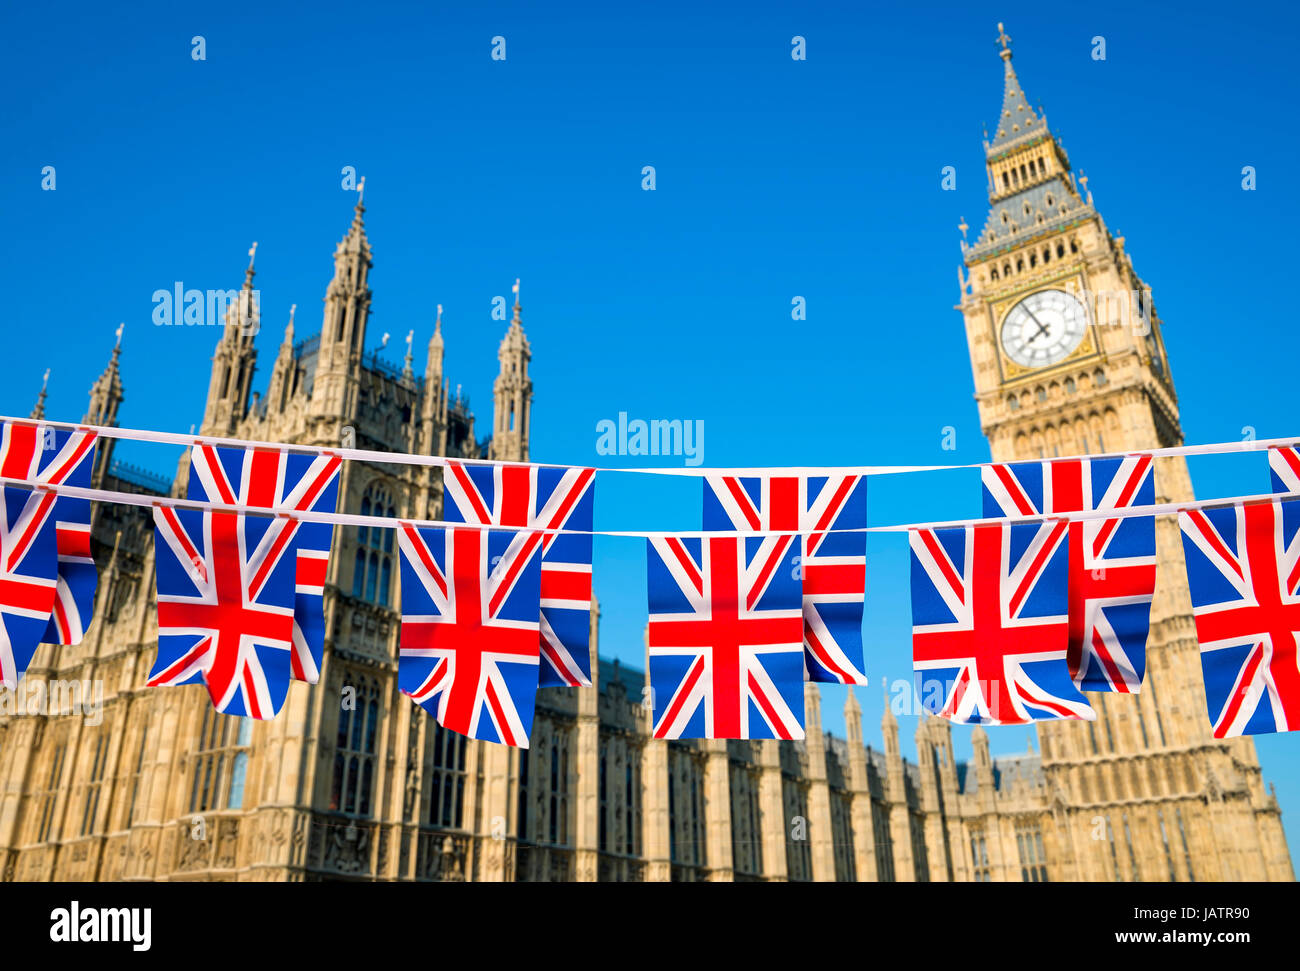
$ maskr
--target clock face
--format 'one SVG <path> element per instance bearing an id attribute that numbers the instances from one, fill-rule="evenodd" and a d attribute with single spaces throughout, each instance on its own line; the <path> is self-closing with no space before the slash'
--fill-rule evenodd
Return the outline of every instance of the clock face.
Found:
<path id="1" fill-rule="evenodd" d="M 1050 289 L 1033 293 L 1017 304 L 1005 317 L 1001 331 L 1001 342 L 1007 356 L 1021 366 L 1034 368 L 1050 365 L 1063 359 L 1082 341 L 1087 323 L 1086 309 L 1076 298 L 1062 290 Z"/>

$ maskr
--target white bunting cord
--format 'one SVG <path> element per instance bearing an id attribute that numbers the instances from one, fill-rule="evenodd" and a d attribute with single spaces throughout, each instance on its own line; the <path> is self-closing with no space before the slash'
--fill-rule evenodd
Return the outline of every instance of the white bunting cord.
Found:
<path id="1" fill-rule="evenodd" d="M 0 416 L 0 422 L 27 425 L 43 425 L 66 429 L 92 431 L 101 437 L 190 447 L 200 444 L 246 449 L 271 449 L 311 455 L 334 455 L 345 460 L 384 464 L 444 467 L 451 463 L 485 466 L 533 465 L 562 469 L 592 469 L 597 472 L 696 477 L 721 475 L 732 476 L 807 476 L 852 475 L 873 476 L 981 468 L 1008 463 L 990 462 L 942 465 L 806 466 L 776 467 L 696 467 L 692 468 L 608 467 L 429 456 L 404 453 L 314 446 L 162 432 L 24 418 Z M 1262 451 L 1272 447 L 1300 446 L 1300 436 L 1196 445 L 1187 445 L 1035 459 L 1015 460 L 1026 463 L 1043 462 L 1049 463 L 1146 455 L 1154 457 L 1169 457 Z"/>
<path id="2" fill-rule="evenodd" d="M 0 486 L 11 486 L 96 501 L 150 508 L 161 507 L 232 513 L 265 517 L 282 517 L 307 522 L 395 529 L 408 525 L 420 528 L 443 528 L 510 531 L 648 539 L 784 536 L 803 532 L 840 533 L 888 533 L 924 529 L 962 528 L 984 524 L 1104 520 L 1146 516 L 1174 515 L 1182 511 L 1224 507 L 1247 503 L 1300 498 L 1300 492 L 1266 494 L 1212 499 L 1032 516 L 996 517 L 820 530 L 713 530 L 621 531 L 534 527 L 511 527 L 436 520 L 420 520 L 261 507 L 86 488 L 21 479 L 0 477 Z"/>

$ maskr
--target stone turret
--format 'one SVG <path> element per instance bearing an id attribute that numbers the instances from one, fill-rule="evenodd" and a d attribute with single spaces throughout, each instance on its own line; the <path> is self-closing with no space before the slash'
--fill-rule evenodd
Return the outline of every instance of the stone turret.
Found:
<path id="1" fill-rule="evenodd" d="M 83 418 L 85 424 L 113 427 L 118 424 L 118 413 L 124 397 L 120 373 L 120 355 L 124 323 L 117 328 L 116 341 L 109 363 L 90 389 L 88 410 Z M 111 458 L 115 439 L 104 438 L 98 444 L 94 468 L 92 472 L 92 487 L 99 488 L 111 464 Z"/>
<path id="2" fill-rule="evenodd" d="M 359 376 L 372 295 L 369 285 L 369 273 L 373 265 L 372 252 L 364 227 L 363 178 L 351 225 L 334 253 L 334 274 L 327 288 L 313 398 L 313 409 L 347 423 L 354 421 L 357 416 Z"/>
<path id="3" fill-rule="evenodd" d="M 499 348 L 500 372 L 494 384 L 494 426 L 490 458 L 508 461 L 527 461 L 529 456 L 530 415 L 533 389 L 529 371 L 531 349 L 522 324 L 518 279 L 514 284 L 515 301 L 512 320 Z"/>

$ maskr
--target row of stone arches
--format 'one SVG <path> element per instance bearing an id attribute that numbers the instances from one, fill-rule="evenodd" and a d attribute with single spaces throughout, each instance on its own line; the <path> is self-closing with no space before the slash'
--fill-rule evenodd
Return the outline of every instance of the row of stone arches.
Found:
<path id="1" fill-rule="evenodd" d="M 1108 408 L 1101 412 L 1093 412 L 1022 431 L 1015 436 L 1013 454 L 1022 459 L 1051 458 L 1067 455 L 1081 455 L 1102 453 L 1117 446 L 1121 439 L 1119 419 L 1114 409 Z"/>
<path id="2" fill-rule="evenodd" d="M 1080 391 L 1086 392 L 1107 385 L 1108 379 L 1103 368 L 1097 367 L 1089 371 L 1084 371 L 1029 388 L 1024 388 L 1017 392 L 1009 393 L 1006 400 L 1008 410 L 1013 411 L 1028 407 L 1034 403 L 1063 402 L 1070 396 Z"/>
<path id="3" fill-rule="evenodd" d="M 1009 279 L 1018 274 L 1035 269 L 1041 264 L 1046 265 L 1052 262 L 1054 256 L 1058 261 L 1065 259 L 1067 254 L 1078 254 L 1079 246 L 1076 238 L 1072 237 L 1068 241 L 1058 240 L 1054 246 L 1050 243 L 1044 244 L 1040 250 L 1036 248 L 1021 251 L 1013 260 L 1009 257 L 1004 259 L 1001 269 L 995 264 L 990 269 L 989 277 L 992 282 Z M 1006 212 L 1002 214 L 1006 222 Z"/>

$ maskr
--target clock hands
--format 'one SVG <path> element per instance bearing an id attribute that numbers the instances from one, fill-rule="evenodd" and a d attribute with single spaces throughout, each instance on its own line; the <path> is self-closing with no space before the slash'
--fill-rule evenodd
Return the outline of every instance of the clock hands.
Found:
<path id="1" fill-rule="evenodd" d="M 1035 324 L 1038 325 L 1038 330 L 1033 336 L 1028 339 L 1027 343 L 1035 341 L 1039 336 L 1049 332 L 1050 328 L 1046 325 L 1039 321 L 1026 304 L 1024 310 Z"/>

